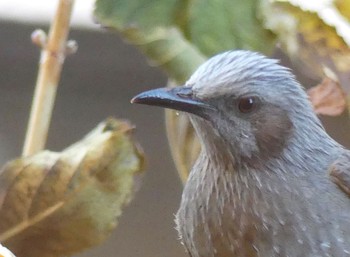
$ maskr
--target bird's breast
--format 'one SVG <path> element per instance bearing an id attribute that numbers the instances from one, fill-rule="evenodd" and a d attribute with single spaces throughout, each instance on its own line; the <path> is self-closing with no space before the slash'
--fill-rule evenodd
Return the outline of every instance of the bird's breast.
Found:
<path id="1" fill-rule="evenodd" d="M 250 210 L 250 206 L 255 200 L 238 187 L 233 188 L 236 178 L 226 170 L 220 170 L 226 176 L 217 176 L 218 170 L 214 170 L 213 164 L 208 160 L 201 159 L 194 168 L 194 173 L 192 173 L 184 189 L 181 205 L 177 215 L 177 223 L 179 232 L 185 246 L 191 255 L 191 257 L 201 257 L 250 256 L 252 257 L 257 256 L 254 241 L 258 232 L 257 228 L 261 226 L 260 222 Z"/>
<path id="2" fill-rule="evenodd" d="M 330 201 L 325 196 L 333 184 L 326 182 L 314 184 L 314 178 L 302 177 L 263 176 L 263 171 L 255 172 L 251 170 L 249 176 L 233 171 L 227 170 L 204 159 L 200 159 L 195 166 L 184 189 L 181 205 L 176 218 L 178 229 L 183 242 L 192 257 L 243 257 L 288 256 L 292 257 L 303 256 L 350 256 L 350 211 L 342 210 L 336 200 Z M 345 208 L 350 209 L 348 204 Z"/>

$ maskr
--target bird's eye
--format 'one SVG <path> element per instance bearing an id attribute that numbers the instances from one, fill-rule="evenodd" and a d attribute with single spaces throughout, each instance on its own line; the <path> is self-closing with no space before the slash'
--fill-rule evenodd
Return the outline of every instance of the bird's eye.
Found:
<path id="1" fill-rule="evenodd" d="M 238 105 L 239 111 L 243 113 L 247 113 L 253 110 L 256 104 L 256 98 L 251 96 L 247 97 L 243 97 L 239 99 Z"/>

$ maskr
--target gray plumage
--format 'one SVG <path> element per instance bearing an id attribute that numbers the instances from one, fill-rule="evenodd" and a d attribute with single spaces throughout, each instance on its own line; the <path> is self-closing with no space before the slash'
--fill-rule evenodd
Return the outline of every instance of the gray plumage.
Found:
<path id="1" fill-rule="evenodd" d="M 190 118 L 201 143 L 202 151 L 191 172 L 183 192 L 181 204 L 176 217 L 177 228 L 184 245 L 191 257 L 285 257 L 328 256 L 337 257 L 350 256 L 350 180 L 349 153 L 331 138 L 325 131 L 314 112 L 305 92 L 288 69 L 279 65 L 277 61 L 249 51 L 230 51 L 211 58 L 194 73 L 183 88 L 187 92 L 163 91 L 178 98 L 169 102 L 162 94 L 144 93 L 135 98 L 134 102 L 156 105 L 190 112 Z M 254 100 L 253 108 L 247 112 L 239 111 L 240 100 L 248 97 Z"/>

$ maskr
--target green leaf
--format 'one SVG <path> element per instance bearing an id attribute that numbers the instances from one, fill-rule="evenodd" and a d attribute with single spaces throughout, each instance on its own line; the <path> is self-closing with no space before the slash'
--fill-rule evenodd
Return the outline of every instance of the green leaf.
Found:
<path id="1" fill-rule="evenodd" d="M 256 15 L 256 8 L 257 0 L 204 0 L 200 1 L 154 0 L 96 0 L 95 16 L 103 24 L 117 29 L 127 41 L 137 46 L 150 60 L 153 65 L 160 66 L 167 72 L 172 79 L 181 84 L 186 81 L 196 68 L 210 56 L 229 49 L 241 48 L 261 51 L 268 53 L 272 48 L 274 41 L 274 36 L 262 27 Z"/>
<path id="2" fill-rule="evenodd" d="M 257 17 L 256 5 L 258 1 L 254 0 L 236 1 L 238 0 L 203 0 L 201 1 L 193 1 L 190 13 L 191 13 L 189 26 L 190 30 L 189 40 L 195 45 L 208 57 L 222 51 L 234 49 L 241 49 L 256 50 L 262 52 L 269 53 L 273 47 L 274 37 L 271 33 L 263 28 Z"/>

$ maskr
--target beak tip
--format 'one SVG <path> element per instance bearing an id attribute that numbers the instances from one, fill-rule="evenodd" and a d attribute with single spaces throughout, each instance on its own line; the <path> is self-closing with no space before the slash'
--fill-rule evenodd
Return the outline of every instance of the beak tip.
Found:
<path id="1" fill-rule="evenodd" d="M 135 104 L 142 103 L 142 101 L 143 97 L 144 99 L 143 94 L 142 92 L 141 94 L 139 94 L 133 97 L 130 101 L 131 104 Z"/>
<path id="2" fill-rule="evenodd" d="M 163 94 L 169 89 L 165 88 L 158 88 L 160 89 L 155 89 L 147 91 L 140 93 L 132 98 L 130 101 L 133 104 L 138 104 L 155 105 L 159 105 L 159 102 L 163 102 L 162 101 L 164 97 Z"/>
<path id="3" fill-rule="evenodd" d="M 135 97 L 133 97 L 130 101 L 131 104 L 137 103 L 137 98 Z"/>

